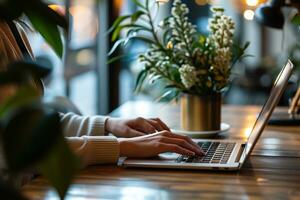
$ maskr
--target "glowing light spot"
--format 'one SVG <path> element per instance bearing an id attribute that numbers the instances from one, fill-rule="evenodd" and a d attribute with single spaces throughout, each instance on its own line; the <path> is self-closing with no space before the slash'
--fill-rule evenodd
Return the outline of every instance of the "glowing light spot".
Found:
<path id="1" fill-rule="evenodd" d="M 51 4 L 49 5 L 48 6 L 48 7 L 61 15 L 64 15 L 65 13 L 65 8 L 63 6 L 55 4 Z"/>
<path id="2" fill-rule="evenodd" d="M 250 134 L 251 134 L 252 128 L 246 128 L 243 133 L 244 137 L 245 138 L 249 138 Z"/>
<path id="3" fill-rule="evenodd" d="M 195 0 L 195 3 L 200 6 L 206 5 L 208 2 L 207 0 Z"/>
<path id="4" fill-rule="evenodd" d="M 253 20 L 254 18 L 254 14 L 255 14 L 253 10 L 245 10 L 243 16 L 244 14 L 244 18 L 247 20 Z"/>
<path id="5" fill-rule="evenodd" d="M 83 50 L 82 50 L 77 54 L 76 59 L 76 61 L 79 65 L 86 66 L 91 64 L 94 60 L 95 59 L 92 51 L 87 49 Z"/>
<path id="6" fill-rule="evenodd" d="M 169 2 L 169 0 L 157 0 L 155 1 L 161 5 Z"/>
<path id="7" fill-rule="evenodd" d="M 249 6 L 257 6 L 259 2 L 258 0 L 246 0 L 246 4 Z"/>

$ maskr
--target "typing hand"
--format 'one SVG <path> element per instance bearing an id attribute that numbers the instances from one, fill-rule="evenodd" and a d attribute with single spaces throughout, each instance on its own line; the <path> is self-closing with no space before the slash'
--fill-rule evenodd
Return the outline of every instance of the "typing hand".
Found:
<path id="1" fill-rule="evenodd" d="M 123 156 L 133 158 L 143 158 L 152 157 L 165 152 L 171 152 L 180 154 L 188 156 L 200 155 L 204 155 L 204 153 L 200 147 L 188 137 L 171 133 L 167 131 L 163 131 L 156 133 L 147 135 L 139 137 L 131 138 L 122 138 L 118 139 L 120 146 L 120 156 Z"/>
<path id="2" fill-rule="evenodd" d="M 158 118 L 145 119 L 140 117 L 139 118 L 131 119 L 110 118 L 106 121 L 105 128 L 107 132 L 109 132 L 118 137 L 125 137 L 125 138 L 141 136 L 166 130 L 166 131 L 170 131 L 170 130 L 167 125 Z"/>

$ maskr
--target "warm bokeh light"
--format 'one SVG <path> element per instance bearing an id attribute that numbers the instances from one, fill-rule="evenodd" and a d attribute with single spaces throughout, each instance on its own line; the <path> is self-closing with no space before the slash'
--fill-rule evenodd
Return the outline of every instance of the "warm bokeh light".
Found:
<path id="1" fill-rule="evenodd" d="M 259 2 L 259 0 L 246 0 L 246 4 L 249 6 L 257 6 Z"/>
<path id="2" fill-rule="evenodd" d="M 78 36 L 78 38 L 80 38 L 85 41 L 85 38 L 95 38 L 98 31 L 98 19 L 91 6 L 89 5 L 74 5 L 70 7 L 70 13 L 73 18 L 73 27 L 75 32 Z"/>
<path id="3" fill-rule="evenodd" d="M 208 2 L 207 0 L 195 0 L 195 3 L 200 6 L 206 5 Z"/>
<path id="4" fill-rule="evenodd" d="M 254 18 L 254 14 L 255 14 L 253 10 L 245 10 L 243 15 L 246 20 L 253 20 Z"/>
<path id="5" fill-rule="evenodd" d="M 164 4 L 169 2 L 169 0 L 156 0 L 156 2 L 160 4 Z"/>
<path id="6" fill-rule="evenodd" d="M 47 6 L 49 7 L 49 8 L 62 15 L 66 14 L 65 13 L 65 7 L 60 5 L 55 4 L 51 4 Z"/>
<path id="7" fill-rule="evenodd" d="M 78 65 L 86 66 L 91 65 L 91 63 L 94 59 L 95 61 L 94 55 L 92 50 L 88 49 L 84 49 L 84 50 L 79 51 L 76 56 L 76 63 L 80 64 Z"/>
<path id="8" fill-rule="evenodd" d="M 250 128 L 245 128 L 243 131 L 243 137 L 244 139 L 248 139 L 252 131 L 252 126 L 251 128 L 249 127 Z"/>
<path id="9" fill-rule="evenodd" d="M 253 11 L 261 4 L 266 2 L 268 0 L 232 0 L 230 1 L 232 5 L 238 12 L 243 13 L 245 12 L 243 11 L 249 10 L 253 10 Z"/>

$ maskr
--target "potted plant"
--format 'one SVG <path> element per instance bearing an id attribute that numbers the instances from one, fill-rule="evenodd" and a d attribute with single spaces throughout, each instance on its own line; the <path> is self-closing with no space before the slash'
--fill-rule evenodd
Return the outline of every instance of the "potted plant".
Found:
<path id="1" fill-rule="evenodd" d="M 205 36 L 197 32 L 196 28 L 189 20 L 187 16 L 189 12 L 188 7 L 180 0 L 175 0 L 172 6 L 171 15 L 166 18 L 157 26 L 155 24 L 155 19 L 152 14 L 152 1 L 146 0 L 144 4 L 136 0 L 133 0 L 139 9 L 134 14 L 119 17 L 112 26 L 113 31 L 112 40 L 116 42 L 112 49 L 111 53 L 120 45 L 128 42 L 128 40 L 137 39 L 141 40 L 147 43 L 149 47 L 147 50 L 139 55 L 139 59 L 145 66 L 138 76 L 136 88 L 139 89 L 145 81 L 147 77 L 151 76 L 152 80 L 163 79 L 167 83 L 165 86 L 166 92 L 161 97 L 170 99 L 181 98 L 181 128 L 187 131 L 201 131 L 220 130 L 221 114 L 221 95 L 226 89 L 230 83 L 232 69 L 235 63 L 244 57 L 249 43 L 246 43 L 243 47 L 239 47 L 234 41 L 235 24 L 232 19 L 224 14 L 224 9 L 215 7 L 211 8 L 212 16 L 209 20 L 209 35 Z M 117 41 L 118 36 L 123 29 L 127 31 L 126 37 Z M 161 1 L 156 1 L 157 7 Z"/>

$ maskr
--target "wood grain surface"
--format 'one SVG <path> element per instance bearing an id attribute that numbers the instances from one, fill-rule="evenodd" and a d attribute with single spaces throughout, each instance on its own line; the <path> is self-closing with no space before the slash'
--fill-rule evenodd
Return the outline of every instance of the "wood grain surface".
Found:
<path id="1" fill-rule="evenodd" d="M 115 166 L 90 166 L 83 170 L 78 174 L 70 188 L 66 199 L 105 199 L 140 200 L 144 199 L 148 200 L 173 199 L 209 199 L 300 199 L 300 126 L 267 126 L 253 152 L 241 171 L 237 172 L 224 172 L 193 170 L 144 169 L 122 168 Z M 178 127 L 180 117 L 178 105 L 166 105 L 140 101 L 138 102 L 128 102 L 113 112 L 111 116 L 130 118 L 140 116 L 147 117 L 159 117 L 166 122 L 171 128 Z M 223 106 L 222 113 L 222 121 L 228 123 L 231 127 L 230 131 L 216 137 L 219 138 L 247 139 L 260 108 L 256 106 Z M 23 193 L 31 199 L 58 199 L 57 194 L 42 177 L 39 177 L 23 187 Z M 273 113 L 287 111 L 287 108 L 279 108 Z"/>

